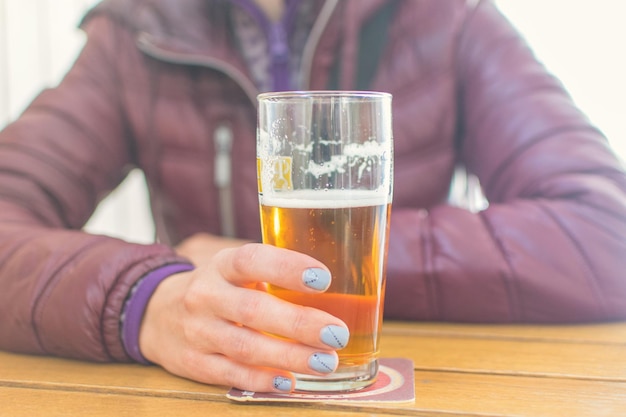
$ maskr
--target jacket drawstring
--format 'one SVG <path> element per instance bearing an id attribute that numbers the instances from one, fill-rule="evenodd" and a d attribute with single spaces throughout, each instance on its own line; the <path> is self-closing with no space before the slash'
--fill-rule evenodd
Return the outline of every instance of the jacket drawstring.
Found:
<path id="1" fill-rule="evenodd" d="M 222 124 L 215 129 L 213 137 L 216 152 L 214 164 L 214 178 L 215 184 L 219 191 L 219 203 L 221 226 L 221 235 L 228 237 L 235 237 L 235 217 L 232 190 L 232 152 L 233 134 L 232 130 L 229 126 Z"/>

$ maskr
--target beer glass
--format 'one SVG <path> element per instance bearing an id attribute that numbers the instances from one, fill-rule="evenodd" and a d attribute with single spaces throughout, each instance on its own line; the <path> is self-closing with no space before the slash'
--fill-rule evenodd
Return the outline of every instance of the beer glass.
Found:
<path id="1" fill-rule="evenodd" d="M 343 320 L 350 330 L 350 340 L 346 347 L 338 351 L 339 365 L 337 371 L 327 376 L 296 375 L 296 390 L 311 391 L 344 391 L 360 389 L 374 383 L 378 372 L 379 342 L 382 322 L 389 226 L 393 184 L 393 164 L 391 94 L 377 92 L 342 91 L 303 91 L 295 92 L 265 93 L 258 96 L 257 157 L 258 183 L 263 242 L 307 254 L 323 262 L 332 272 L 332 284 L 326 292 L 314 295 L 301 293 L 269 285 L 268 292 L 293 303 L 321 309 Z"/>

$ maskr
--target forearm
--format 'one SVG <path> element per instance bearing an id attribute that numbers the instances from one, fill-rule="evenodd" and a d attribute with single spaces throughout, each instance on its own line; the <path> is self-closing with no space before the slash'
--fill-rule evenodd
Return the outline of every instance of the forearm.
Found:
<path id="1" fill-rule="evenodd" d="M 423 211 L 399 210 L 392 215 L 387 290 L 386 317 L 403 319 L 484 322 L 585 322 L 626 318 L 626 281 L 623 277 L 626 261 L 623 255 L 626 251 L 626 208 L 624 194 L 606 182 L 605 192 L 588 190 L 587 198 L 539 199 L 516 200 L 505 204 L 494 204 L 482 212 L 475 213 L 449 206 L 436 207 L 427 214 Z"/>
<path id="2" fill-rule="evenodd" d="M 5 223 L 0 222 L 0 285 L 3 289 L 0 293 L 0 348 L 13 351 L 53 355 L 99 361 L 126 361 L 130 360 L 122 344 L 120 322 L 125 300 L 134 284 L 151 271 L 172 263 L 187 264 L 186 260 L 175 255 L 171 249 L 161 245 L 137 245 L 104 236 L 95 236 L 80 232 Z"/>

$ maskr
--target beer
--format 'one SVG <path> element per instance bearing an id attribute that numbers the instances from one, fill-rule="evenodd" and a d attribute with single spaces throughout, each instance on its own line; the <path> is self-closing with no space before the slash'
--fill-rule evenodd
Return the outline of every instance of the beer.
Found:
<path id="1" fill-rule="evenodd" d="M 321 261 L 330 269 L 333 278 L 331 286 L 324 294 L 305 294 L 270 285 L 268 292 L 293 303 L 321 309 L 343 320 L 350 330 L 350 340 L 347 346 L 339 352 L 339 367 L 351 367 L 370 363 L 378 357 L 379 348 L 378 344 L 382 321 L 386 256 L 389 225 L 390 204 L 387 196 L 373 191 L 321 190 L 317 191 L 304 190 L 275 194 L 271 197 L 260 195 L 261 219 L 264 243 L 305 253 Z"/>

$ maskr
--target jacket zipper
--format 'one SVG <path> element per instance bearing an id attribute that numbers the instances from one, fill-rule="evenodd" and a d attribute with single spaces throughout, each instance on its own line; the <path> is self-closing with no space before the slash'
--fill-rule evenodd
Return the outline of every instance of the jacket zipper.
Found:
<path id="1" fill-rule="evenodd" d="M 324 30 L 328 24 L 333 13 L 338 3 L 338 0 L 326 0 L 315 22 L 304 47 L 301 62 L 302 77 L 301 79 L 303 83 L 302 88 L 306 89 L 310 88 L 311 78 L 311 73 L 313 62 L 314 52 L 318 45 Z"/>

